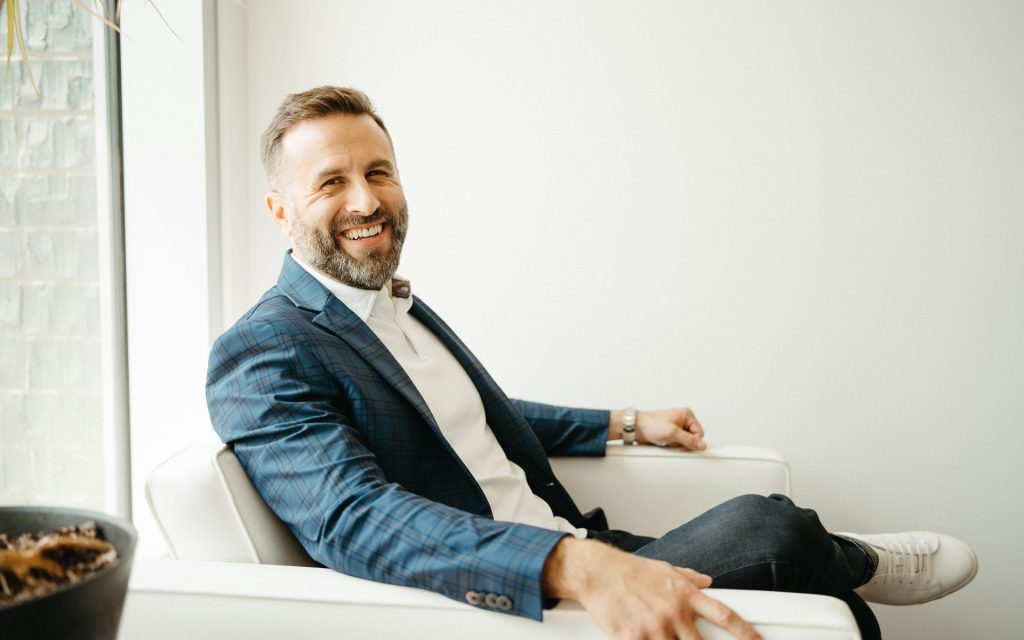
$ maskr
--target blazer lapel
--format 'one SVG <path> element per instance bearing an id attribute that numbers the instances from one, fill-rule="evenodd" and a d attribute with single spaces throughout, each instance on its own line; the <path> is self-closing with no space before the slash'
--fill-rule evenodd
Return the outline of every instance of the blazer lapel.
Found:
<path id="1" fill-rule="evenodd" d="M 535 435 L 482 365 L 449 327 L 421 300 L 415 297 L 410 313 L 419 320 L 439 338 L 467 372 L 477 389 L 484 404 L 488 423 L 508 457 L 522 467 L 535 468 L 546 476 L 552 475 L 543 447 Z"/>
<path id="2" fill-rule="evenodd" d="M 347 343 L 421 414 L 435 434 L 444 439 L 438 426 L 426 403 L 407 374 L 384 345 L 362 320 L 292 259 L 289 251 L 277 286 L 298 306 L 320 313 L 313 318 L 313 323 L 329 331 Z"/>
<path id="3" fill-rule="evenodd" d="M 407 400 L 413 405 L 436 433 L 440 436 L 440 430 L 426 403 L 405 371 L 399 364 L 391 353 L 367 325 L 333 295 L 328 304 L 319 315 L 312 319 L 314 323 L 332 332 L 346 342 L 355 350 L 391 385 Z"/>
<path id="4" fill-rule="evenodd" d="M 488 424 L 508 458 L 523 469 L 532 492 L 548 503 L 554 513 L 567 519 L 577 527 L 607 528 L 607 523 L 602 510 L 596 509 L 586 515 L 582 514 L 564 487 L 557 479 L 541 443 L 532 429 L 475 357 L 450 328 L 425 304 L 415 298 L 410 312 L 435 334 L 446 346 L 468 373 L 479 393 L 485 407 Z"/>

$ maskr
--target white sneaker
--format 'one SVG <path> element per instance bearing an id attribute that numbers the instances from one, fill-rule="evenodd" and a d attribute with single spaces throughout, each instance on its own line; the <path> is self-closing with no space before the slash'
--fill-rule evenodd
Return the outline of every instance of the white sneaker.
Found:
<path id="1" fill-rule="evenodd" d="M 871 547 L 878 554 L 878 564 L 872 579 L 854 590 L 869 602 L 893 605 L 907 605 L 928 602 L 952 593 L 967 585 L 977 575 L 978 565 L 974 551 L 960 540 L 943 534 L 928 532 L 903 532 L 905 533 L 877 534 L 837 533 L 836 535 L 854 539 Z"/>

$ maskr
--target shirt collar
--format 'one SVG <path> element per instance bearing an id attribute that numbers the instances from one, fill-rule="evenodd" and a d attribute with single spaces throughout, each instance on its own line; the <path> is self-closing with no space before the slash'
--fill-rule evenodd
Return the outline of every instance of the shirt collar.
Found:
<path id="1" fill-rule="evenodd" d="M 304 261 L 292 251 L 292 257 L 298 265 L 304 269 L 326 288 L 365 323 L 379 302 L 388 301 L 389 297 L 386 285 L 379 290 L 371 290 L 354 287 L 340 282 L 321 272 Z M 396 274 L 391 281 L 392 294 L 395 298 L 394 307 L 396 312 L 407 312 L 411 304 L 411 285 L 409 281 Z"/>

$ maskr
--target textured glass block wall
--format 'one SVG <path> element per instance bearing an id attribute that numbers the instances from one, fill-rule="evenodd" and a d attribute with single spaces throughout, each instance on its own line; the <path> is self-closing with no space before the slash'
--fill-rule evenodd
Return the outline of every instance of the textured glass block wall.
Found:
<path id="1" fill-rule="evenodd" d="M 69 0 L 24 2 L 25 36 L 33 71 L 42 96 L 37 96 L 25 76 L 19 57 L 0 70 L 0 504 L 66 504 L 102 509 L 104 496 L 99 362 L 100 352 L 92 52 L 92 17 Z M 0 43 L 7 44 L 6 19 L 0 29 Z"/>

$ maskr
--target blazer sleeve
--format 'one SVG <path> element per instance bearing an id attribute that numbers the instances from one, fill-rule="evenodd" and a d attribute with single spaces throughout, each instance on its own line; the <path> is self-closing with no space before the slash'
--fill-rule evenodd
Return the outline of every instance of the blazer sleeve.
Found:
<path id="1" fill-rule="evenodd" d="M 510 399 L 512 403 L 523 416 L 536 434 L 548 456 L 605 456 L 610 411 L 606 410 L 571 408 L 517 399 Z"/>
<path id="2" fill-rule="evenodd" d="M 211 355 L 206 397 L 214 428 L 225 443 L 232 444 L 239 461 L 268 505 L 290 527 L 309 554 L 320 563 L 350 575 L 392 584 L 422 588 L 483 608 L 541 620 L 543 607 L 542 576 L 545 561 L 564 533 L 521 524 L 499 522 L 427 499 L 388 481 L 352 420 L 341 409 L 342 390 L 301 336 L 280 329 L 280 323 L 242 321 L 216 341 Z"/>

